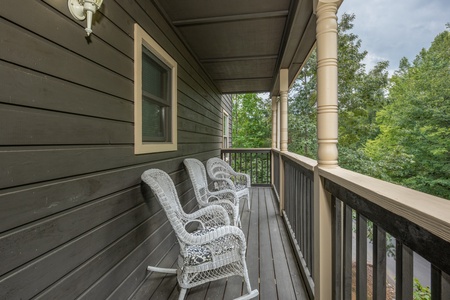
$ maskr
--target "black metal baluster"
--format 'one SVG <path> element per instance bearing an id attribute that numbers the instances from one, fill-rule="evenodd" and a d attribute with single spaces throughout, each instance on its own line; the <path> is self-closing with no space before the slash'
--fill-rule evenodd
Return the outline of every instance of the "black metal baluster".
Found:
<path id="1" fill-rule="evenodd" d="M 306 183 L 306 200 L 308 205 L 309 215 L 309 220 L 308 224 L 309 228 L 309 238 L 308 243 L 309 247 L 308 252 L 311 254 L 309 255 L 310 259 L 309 266 L 312 276 L 314 276 L 314 191 L 313 193 L 314 188 L 314 184 L 313 180 L 312 180 L 307 177 Z"/>
<path id="2" fill-rule="evenodd" d="M 406 300 L 413 299 L 413 251 L 403 244 L 397 240 L 396 243 L 396 300 Z"/>
<path id="3" fill-rule="evenodd" d="M 352 215 L 352 209 L 348 205 L 344 205 L 344 222 L 343 226 L 344 228 L 343 232 L 344 236 L 343 255 L 343 298 L 346 300 L 352 298 L 352 238 L 353 230 L 352 226 L 353 222 Z"/>
<path id="4" fill-rule="evenodd" d="M 381 228 L 374 224 L 373 225 L 373 300 L 386 300 L 386 232 Z"/>
<path id="5" fill-rule="evenodd" d="M 441 294 L 442 298 L 440 299 L 450 299 L 450 275 L 444 272 L 441 272 Z"/>
<path id="6" fill-rule="evenodd" d="M 357 212 L 356 219 L 356 281 L 356 294 L 358 300 L 363 300 L 367 299 L 367 219 L 363 216 Z"/>
<path id="7" fill-rule="evenodd" d="M 260 177 L 258 170 L 258 156 L 259 155 L 255 154 L 255 161 L 256 167 L 255 172 L 256 174 L 255 176 L 257 179 L 259 183 L 260 181 L 259 175 Z M 251 158 L 251 164 L 252 164 L 251 168 L 253 169 L 253 154 L 250 154 Z"/>
<path id="8" fill-rule="evenodd" d="M 439 300 L 441 299 L 442 291 L 442 282 L 441 278 L 442 278 L 441 272 L 438 268 L 433 265 L 431 265 L 431 299 L 434 300 Z"/>
<path id="9" fill-rule="evenodd" d="M 341 300 L 342 286 L 342 253 L 341 249 L 342 245 L 342 219 L 341 212 L 342 202 L 335 197 L 333 195 L 332 197 L 333 213 L 332 217 L 333 231 L 332 242 L 333 264 L 332 270 L 333 276 L 333 284 L 332 299 L 337 300 Z"/>
<path id="10" fill-rule="evenodd" d="M 304 250 L 306 253 L 306 259 L 309 267 L 311 267 L 312 259 L 312 252 L 310 249 L 310 232 L 313 230 L 311 226 L 310 220 L 313 213 L 310 209 L 309 205 L 309 200 L 307 196 L 307 178 L 303 172 L 299 169 L 299 175 L 302 180 L 302 205 L 304 213 L 303 223 L 304 231 L 303 229 L 304 237 Z"/>
<path id="11" fill-rule="evenodd" d="M 304 187 L 302 179 L 302 174 L 298 170 L 297 166 L 293 165 L 297 188 L 296 191 L 296 200 L 298 215 L 298 224 L 299 222 L 298 228 L 299 242 L 301 251 L 306 264 L 308 267 L 308 262 L 307 243 L 305 235 L 305 221 L 307 212 L 304 206 Z"/>

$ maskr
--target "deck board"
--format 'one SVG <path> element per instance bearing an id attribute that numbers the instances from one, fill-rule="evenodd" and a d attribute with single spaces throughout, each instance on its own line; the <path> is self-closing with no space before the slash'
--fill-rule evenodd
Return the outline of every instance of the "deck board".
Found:
<path id="1" fill-rule="evenodd" d="M 259 276 L 260 272 L 259 267 L 259 245 L 260 243 L 258 231 L 259 229 L 259 216 L 258 218 L 259 207 L 258 190 L 253 190 L 251 194 L 251 210 L 249 218 L 250 220 L 249 225 L 248 234 L 246 234 L 247 240 L 247 256 L 246 258 L 249 276 L 252 289 L 259 288 Z"/>
<path id="2" fill-rule="evenodd" d="M 273 215 L 268 217 L 268 207 L 273 206 L 272 202 L 267 200 L 263 189 L 258 189 L 259 197 L 259 227 L 260 243 L 259 247 L 260 265 L 260 282 L 265 284 L 260 284 L 260 299 L 265 300 L 277 299 L 277 288 L 274 267 L 274 256 L 272 250 L 272 240 L 271 240 L 269 220 Z"/>
<path id="3" fill-rule="evenodd" d="M 296 262 L 285 225 L 278 212 L 278 204 L 274 197 L 272 190 L 268 187 L 253 187 L 251 191 L 251 210 L 247 210 L 247 203 L 241 203 L 241 216 L 242 228 L 247 238 L 247 262 L 252 289 L 258 289 L 260 293 L 259 297 L 254 299 L 286 300 L 295 299 L 308 299 L 304 283 Z M 246 292 L 242 279 L 236 275 L 229 278 L 205 284 L 188 290 L 186 300 L 208 299 L 215 300 L 227 300 L 236 298 Z M 175 276 L 171 275 L 162 276 L 156 273 L 149 275 L 145 281 L 131 299 L 138 300 L 177 299 L 179 292 Z M 167 258 L 163 259 L 160 266 L 163 267 L 162 262 L 173 264 L 176 257 L 176 250 L 178 246 L 174 246 L 174 251 L 170 251 Z"/>
<path id="4" fill-rule="evenodd" d="M 292 280 L 291 278 L 292 274 L 286 279 L 286 270 L 289 270 L 286 256 L 278 255 L 273 255 L 274 265 L 274 269 L 277 287 L 278 297 L 280 299 L 295 299 L 295 294 Z M 284 251 L 283 242 L 281 238 L 281 231 L 284 230 L 278 226 L 280 225 L 277 221 L 276 209 L 275 209 L 273 201 L 271 204 L 268 200 L 267 205 L 267 212 L 269 217 L 268 224 L 270 231 L 271 243 L 272 249 L 272 253 L 283 253 Z M 269 197 L 270 190 L 265 190 L 265 196 Z"/>

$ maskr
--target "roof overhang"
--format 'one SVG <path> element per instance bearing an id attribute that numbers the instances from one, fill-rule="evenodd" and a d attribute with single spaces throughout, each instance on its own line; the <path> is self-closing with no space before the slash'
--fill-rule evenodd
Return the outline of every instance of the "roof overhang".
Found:
<path id="1" fill-rule="evenodd" d="M 221 93 L 269 92 L 275 96 L 279 93 L 279 69 L 288 69 L 289 84 L 294 81 L 314 46 L 316 38 L 316 19 L 313 0 L 234 0 L 220 1 L 202 0 L 153 0 L 157 5 L 193 54 L 198 60 Z"/>

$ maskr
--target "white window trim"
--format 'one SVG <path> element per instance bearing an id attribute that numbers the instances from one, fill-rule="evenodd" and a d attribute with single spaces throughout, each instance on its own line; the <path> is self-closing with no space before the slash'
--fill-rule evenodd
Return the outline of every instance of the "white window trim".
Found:
<path id="1" fill-rule="evenodd" d="M 229 130 L 229 124 L 230 118 L 228 113 L 224 110 L 223 111 L 223 116 L 222 120 L 223 122 L 222 126 L 223 130 L 222 139 L 222 147 L 225 148 L 229 148 L 230 140 L 229 142 L 230 137 Z M 224 141 L 226 137 L 227 141 L 227 145 L 224 145 Z M 228 120 L 228 124 L 225 124 L 225 120 L 227 119 Z"/>
<path id="2" fill-rule="evenodd" d="M 135 24 L 134 29 L 134 104 L 135 108 L 134 113 L 134 118 L 135 154 L 153 153 L 158 152 L 173 151 L 177 151 L 177 64 L 175 60 L 152 38 L 137 24 Z M 142 44 L 154 55 L 168 66 L 171 70 L 171 86 L 171 142 L 143 142 L 142 139 Z"/>

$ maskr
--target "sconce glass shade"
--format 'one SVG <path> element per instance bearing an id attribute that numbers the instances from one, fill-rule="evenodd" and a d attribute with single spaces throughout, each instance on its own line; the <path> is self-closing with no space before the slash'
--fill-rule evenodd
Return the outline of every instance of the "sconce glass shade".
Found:
<path id="1" fill-rule="evenodd" d="M 69 10 L 74 18 L 81 21 L 87 18 L 87 24 L 85 30 L 88 36 L 92 33 L 92 28 L 91 30 L 92 22 L 92 17 L 98 8 L 99 9 L 103 1 L 104 0 L 68 0 L 68 6 Z"/>

